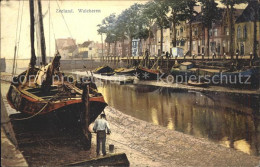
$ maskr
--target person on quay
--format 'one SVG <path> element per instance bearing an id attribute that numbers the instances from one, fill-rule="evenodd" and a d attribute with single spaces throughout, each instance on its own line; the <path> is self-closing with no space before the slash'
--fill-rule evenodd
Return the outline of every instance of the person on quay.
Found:
<path id="1" fill-rule="evenodd" d="M 106 119 L 106 115 L 103 113 L 102 115 L 101 113 L 101 118 L 97 119 L 94 124 L 93 130 L 96 134 L 97 132 L 97 147 L 96 149 L 97 155 L 100 155 L 100 143 L 102 143 L 102 153 L 104 157 L 106 154 L 106 134 L 108 134 L 108 136 L 111 132 L 109 124 Z"/>

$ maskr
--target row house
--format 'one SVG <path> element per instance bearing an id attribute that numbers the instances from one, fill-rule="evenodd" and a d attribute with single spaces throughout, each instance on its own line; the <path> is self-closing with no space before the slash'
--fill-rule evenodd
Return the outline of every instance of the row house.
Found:
<path id="1" fill-rule="evenodd" d="M 259 47 L 260 39 L 260 2 L 252 2 L 248 4 L 248 5 L 240 16 L 237 18 L 235 26 L 235 46 L 237 53 L 238 51 L 240 55 L 249 55 L 251 51 L 252 52 L 253 52 L 253 48 L 254 38 L 253 39 L 254 33 L 254 9 L 255 5 L 258 5 L 258 10 L 259 16 L 257 20 L 257 38 L 256 36 L 257 42 L 257 52 L 259 56 L 260 54 L 260 45 Z"/>
<path id="2" fill-rule="evenodd" d="M 225 53 L 229 54 L 228 53 L 230 45 L 229 40 L 229 33 L 228 31 L 226 11 L 227 10 L 221 9 L 221 13 L 222 17 L 218 20 L 216 21 L 212 24 L 212 28 L 208 31 L 206 29 L 203 25 L 202 20 L 202 13 L 198 13 L 192 21 L 191 26 L 192 24 L 192 54 L 198 55 L 205 54 L 207 47 L 207 38 L 208 34 L 206 33 L 209 33 L 209 54 L 212 55 L 213 53 L 217 55 L 222 55 Z M 176 28 L 177 47 L 181 47 L 184 51 L 184 55 L 188 54 L 190 45 L 189 38 L 189 23 L 182 21 Z M 234 14 L 234 18 L 232 19 L 236 20 L 243 10 L 237 9 Z"/>
<path id="3" fill-rule="evenodd" d="M 120 57 L 124 57 L 128 55 L 129 53 L 129 40 L 126 40 L 122 41 L 117 41 L 115 45 L 115 43 L 110 43 L 110 47 L 108 43 L 105 43 L 104 46 L 105 50 L 104 55 L 111 55 L 109 56 L 115 55 Z"/>
<path id="4" fill-rule="evenodd" d="M 186 32 L 187 25 L 185 21 L 180 22 L 176 27 L 176 47 L 182 48 L 185 55 L 188 51 L 188 41 L 189 39 L 187 37 L 187 30 Z M 173 36 L 173 32 L 172 35 Z M 173 37 L 171 38 L 173 39 Z"/>
<path id="5" fill-rule="evenodd" d="M 84 43 L 78 45 L 78 56 L 76 57 L 81 58 L 98 58 L 98 49 L 95 42 L 93 41 L 89 41 L 90 40 L 83 42 Z"/>
<path id="6" fill-rule="evenodd" d="M 96 43 L 95 47 L 96 46 L 97 53 L 99 58 L 100 57 L 105 56 L 105 55 L 107 51 L 104 43 L 103 46 L 103 53 L 102 50 L 102 43 Z M 102 56 L 102 54 L 103 54 L 103 55 Z"/>

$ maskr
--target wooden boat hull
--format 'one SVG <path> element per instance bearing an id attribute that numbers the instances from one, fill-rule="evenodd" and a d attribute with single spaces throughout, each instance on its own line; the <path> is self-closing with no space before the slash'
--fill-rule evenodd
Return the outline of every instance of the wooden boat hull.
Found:
<path id="1" fill-rule="evenodd" d="M 137 72 L 136 71 L 135 69 L 123 69 L 121 70 L 117 70 L 119 71 L 115 70 L 115 71 L 117 75 L 121 75 L 130 76 L 135 76 L 133 75 Z"/>
<path id="2" fill-rule="evenodd" d="M 137 76 L 138 79 L 143 80 L 157 80 L 161 75 L 160 71 L 156 70 L 153 70 L 145 68 L 138 67 L 136 70 Z"/>
<path id="3" fill-rule="evenodd" d="M 94 70 L 93 73 L 97 74 L 108 73 L 113 73 L 114 71 L 111 67 L 107 66 L 104 66 L 100 67 Z"/>
<path id="4" fill-rule="evenodd" d="M 74 111 L 77 112 L 81 110 L 83 104 L 81 98 L 70 98 L 63 100 L 54 100 L 50 101 L 44 100 L 40 100 L 36 98 L 30 97 L 20 91 L 16 86 L 12 85 L 11 85 L 8 92 L 7 97 L 7 99 L 12 108 L 13 108 L 22 113 L 29 115 L 33 115 L 37 114 L 41 115 L 62 110 L 66 110 L 66 108 L 71 108 L 73 105 L 72 110 L 76 110 Z M 93 122 L 104 109 L 107 105 L 104 100 L 103 96 L 98 96 L 100 97 L 90 97 L 90 122 Z"/>

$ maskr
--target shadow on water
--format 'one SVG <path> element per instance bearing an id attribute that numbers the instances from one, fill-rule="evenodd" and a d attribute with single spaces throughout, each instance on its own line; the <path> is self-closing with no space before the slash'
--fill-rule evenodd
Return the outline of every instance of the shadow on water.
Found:
<path id="1" fill-rule="evenodd" d="M 206 95 L 199 92 L 191 92 L 180 90 L 174 90 L 170 88 L 164 88 L 152 86 L 132 85 L 120 85 L 108 83 L 105 83 L 97 88 L 104 96 L 109 105 L 127 114 L 142 120 L 174 130 L 197 137 L 209 139 L 224 146 L 234 148 L 236 149 L 252 155 L 259 155 L 260 131 L 260 125 L 259 104 L 258 99 L 251 97 L 234 97 L 222 95 Z"/>

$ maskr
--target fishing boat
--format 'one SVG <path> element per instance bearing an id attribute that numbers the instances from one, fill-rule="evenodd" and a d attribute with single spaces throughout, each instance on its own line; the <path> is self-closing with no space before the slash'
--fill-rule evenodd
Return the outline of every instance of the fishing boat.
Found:
<path id="1" fill-rule="evenodd" d="M 139 65 L 136 69 L 136 71 L 135 76 L 140 80 L 156 80 L 164 76 L 161 75 L 163 75 L 161 71 L 162 70 L 159 70 L 158 62 L 160 59 L 160 55 L 158 58 L 157 56 L 157 60 L 154 63 L 152 67 L 150 68 L 147 67 L 142 65 L 142 64 L 145 59 L 145 58 L 141 61 Z"/>
<path id="2" fill-rule="evenodd" d="M 114 70 L 110 67 L 108 66 L 103 66 L 99 67 L 94 70 L 93 71 L 94 74 L 99 74 L 107 76 L 110 76 L 115 74 Z"/>
<path id="3" fill-rule="evenodd" d="M 117 68 L 119 69 L 115 69 L 115 73 L 118 75 L 132 76 L 136 73 L 136 69 L 134 68 L 128 68 L 130 69 L 126 68 Z"/>
<path id="4" fill-rule="evenodd" d="M 77 120 L 84 124 L 86 135 L 90 134 L 87 127 L 91 123 L 97 118 L 107 105 L 101 93 L 98 92 L 95 85 L 90 81 L 79 84 L 74 84 L 75 82 L 70 78 L 65 76 L 60 70 L 60 61 L 61 57 L 59 53 L 57 52 L 52 60 L 49 64 L 46 64 L 45 42 L 41 9 L 41 1 L 29 0 L 30 10 L 30 31 L 31 53 L 30 63 L 28 69 L 16 77 L 14 77 L 7 94 L 7 99 L 11 107 L 22 113 L 26 116 L 24 119 L 28 119 L 40 115 L 44 115 L 54 113 L 60 113 L 69 112 L 76 116 L 80 116 Z M 34 25 L 35 23 L 34 12 L 38 11 L 39 18 L 38 22 L 39 24 L 40 36 L 36 39 L 40 41 L 40 53 L 42 58 L 41 67 L 36 67 L 36 56 L 34 46 Z M 83 114 L 85 117 L 81 118 Z"/>
<path id="5" fill-rule="evenodd" d="M 188 77 L 193 74 L 194 74 L 194 71 L 190 69 L 194 68 L 192 67 L 194 66 L 193 63 L 189 62 L 184 62 L 179 65 L 175 66 L 171 69 L 171 75 L 176 76 L 188 76 Z"/>
<path id="6" fill-rule="evenodd" d="M 162 74 L 160 70 L 154 69 L 150 69 L 143 67 L 137 67 L 136 70 L 137 78 L 141 80 L 156 80 L 161 77 Z"/>
<path id="7" fill-rule="evenodd" d="M 178 64 L 177 61 L 171 70 L 171 72 L 170 72 L 172 76 L 174 76 L 176 80 L 184 82 L 188 82 L 190 76 L 195 75 L 196 75 L 198 69 L 197 68 L 193 68 L 194 66 L 195 65 L 191 62 L 184 62 L 180 64 Z"/>

